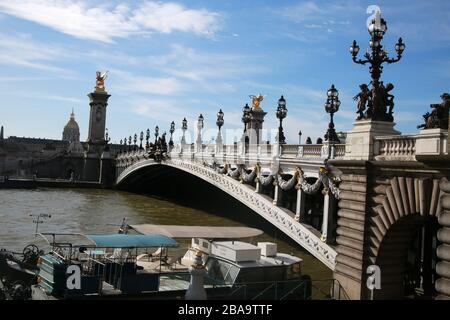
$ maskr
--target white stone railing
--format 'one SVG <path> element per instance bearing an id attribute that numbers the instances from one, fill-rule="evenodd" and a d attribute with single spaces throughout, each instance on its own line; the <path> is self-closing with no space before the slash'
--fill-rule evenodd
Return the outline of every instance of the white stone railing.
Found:
<path id="1" fill-rule="evenodd" d="M 405 135 L 403 136 L 383 136 L 375 138 L 375 146 L 374 151 L 376 156 L 375 157 L 376 160 L 400 160 L 398 159 L 415 161 L 416 141 L 418 135 Z"/>
<path id="2" fill-rule="evenodd" d="M 437 129 L 427 129 L 422 131 L 418 134 L 412 135 L 380 136 L 375 138 L 374 151 L 375 160 L 396 161 L 415 161 L 433 157 L 436 159 L 441 156 L 448 155 L 447 145 L 448 133 L 443 130 Z"/>

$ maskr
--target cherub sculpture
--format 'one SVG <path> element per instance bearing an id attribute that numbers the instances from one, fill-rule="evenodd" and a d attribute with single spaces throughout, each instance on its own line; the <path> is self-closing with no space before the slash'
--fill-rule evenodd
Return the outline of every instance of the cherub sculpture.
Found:
<path id="1" fill-rule="evenodd" d="M 354 101 L 358 100 L 357 107 L 357 111 L 358 115 L 357 120 L 360 120 L 364 118 L 364 112 L 366 108 L 366 104 L 369 102 L 370 94 L 370 90 L 369 90 L 367 85 L 366 84 L 362 84 L 359 86 L 361 90 L 356 96 L 353 97 Z"/>

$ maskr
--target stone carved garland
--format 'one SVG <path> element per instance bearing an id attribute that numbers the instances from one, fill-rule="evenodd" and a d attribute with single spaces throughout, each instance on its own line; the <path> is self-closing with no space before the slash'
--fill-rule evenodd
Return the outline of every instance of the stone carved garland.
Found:
<path id="1" fill-rule="evenodd" d="M 245 168 L 241 168 L 241 182 L 250 183 L 254 181 L 256 176 L 259 169 L 257 165 L 256 165 L 249 174 Z"/>
<path id="2" fill-rule="evenodd" d="M 277 174 L 277 181 L 278 185 L 281 189 L 286 191 L 292 189 L 297 183 L 299 174 L 297 169 L 295 173 L 288 181 L 284 180 L 281 174 Z"/>

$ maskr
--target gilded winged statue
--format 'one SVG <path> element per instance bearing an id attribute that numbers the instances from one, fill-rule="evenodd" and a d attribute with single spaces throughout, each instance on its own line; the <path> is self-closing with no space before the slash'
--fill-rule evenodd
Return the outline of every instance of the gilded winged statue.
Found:
<path id="1" fill-rule="evenodd" d="M 255 96 L 254 95 L 250 95 L 250 97 L 252 100 L 252 109 L 257 110 L 261 110 L 260 103 L 264 100 L 264 96 L 260 94 L 259 94 Z"/>
<path id="2" fill-rule="evenodd" d="M 96 82 L 95 91 L 98 92 L 105 92 L 105 85 L 104 83 L 107 77 L 108 71 L 104 72 L 103 74 L 99 71 L 97 71 L 96 74 Z"/>

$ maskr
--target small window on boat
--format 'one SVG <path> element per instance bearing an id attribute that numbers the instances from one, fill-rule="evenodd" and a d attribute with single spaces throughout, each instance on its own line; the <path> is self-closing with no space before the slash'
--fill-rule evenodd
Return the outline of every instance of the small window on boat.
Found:
<path id="1" fill-rule="evenodd" d="M 209 243 L 207 242 L 203 242 L 203 247 L 207 249 L 209 249 Z"/>
<path id="2" fill-rule="evenodd" d="M 211 258 L 207 260 L 206 268 L 208 272 L 208 276 L 214 279 L 222 282 L 226 281 L 226 277 L 228 273 L 231 266 L 231 265 L 225 262 L 212 258 Z"/>
<path id="3" fill-rule="evenodd" d="M 200 244 L 200 243 L 198 238 L 194 238 L 194 243 L 198 245 Z"/>

